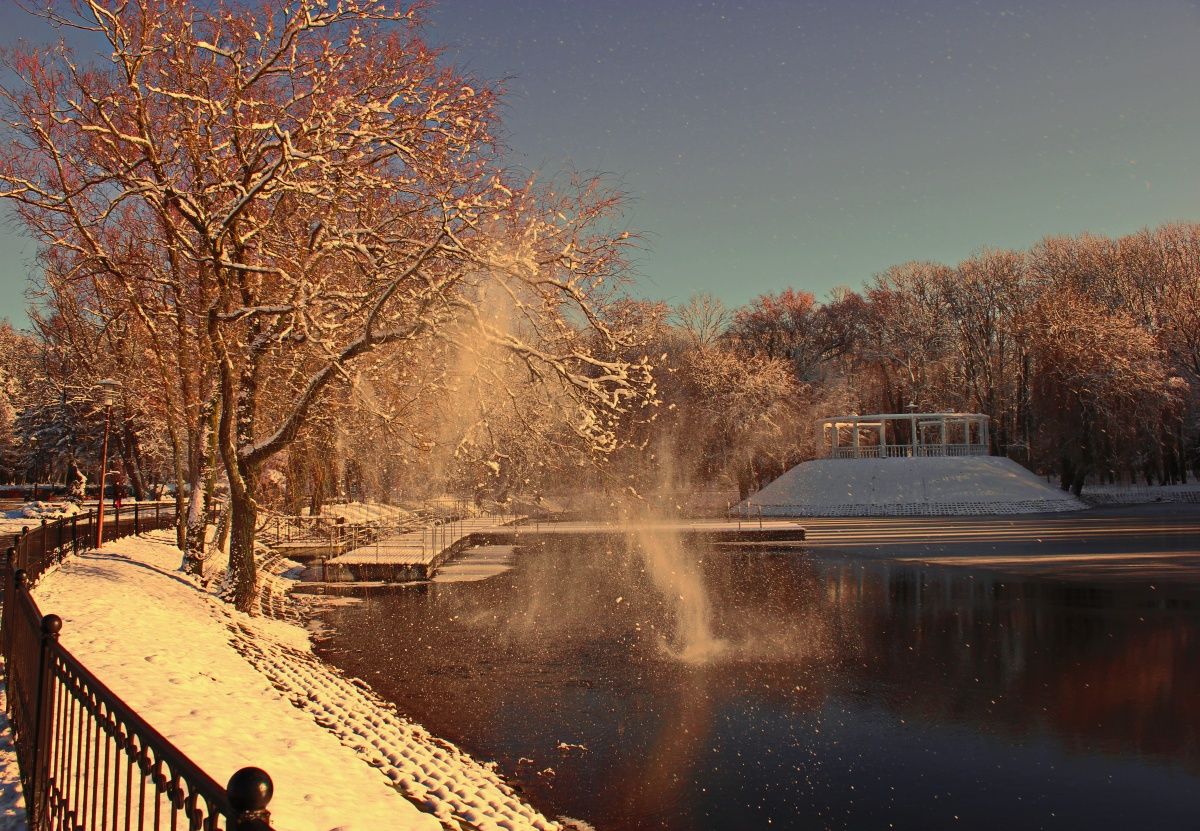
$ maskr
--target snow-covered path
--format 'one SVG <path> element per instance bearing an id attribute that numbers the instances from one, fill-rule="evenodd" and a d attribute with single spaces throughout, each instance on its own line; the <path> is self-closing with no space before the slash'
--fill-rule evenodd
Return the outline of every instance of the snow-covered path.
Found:
<path id="1" fill-rule="evenodd" d="M 15 748 L 6 713 L 6 689 L 0 682 L 0 831 L 24 831 L 27 827 L 25 806 Z"/>
<path id="2" fill-rule="evenodd" d="M 34 593 L 41 610 L 63 616 L 62 642 L 118 694 L 220 782 L 245 764 L 265 768 L 274 779 L 273 825 L 283 831 L 376 831 L 380 829 L 550 829 L 558 826 L 522 803 L 491 769 L 396 714 L 375 697 L 310 655 L 307 633 L 292 624 L 239 614 L 176 571 L 181 557 L 167 531 L 111 543 L 98 552 L 71 559 L 41 580 Z"/>

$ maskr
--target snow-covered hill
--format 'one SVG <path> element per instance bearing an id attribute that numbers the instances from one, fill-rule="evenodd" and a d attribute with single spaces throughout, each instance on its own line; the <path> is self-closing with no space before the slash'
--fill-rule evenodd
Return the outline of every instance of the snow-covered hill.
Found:
<path id="1" fill-rule="evenodd" d="M 1071 511 L 1088 508 L 1082 501 L 1050 485 L 1020 465 L 1006 458 L 977 456 L 882 459 L 823 459 L 800 463 L 742 504 L 743 509 L 769 516 L 865 516 L 1002 514 Z"/>

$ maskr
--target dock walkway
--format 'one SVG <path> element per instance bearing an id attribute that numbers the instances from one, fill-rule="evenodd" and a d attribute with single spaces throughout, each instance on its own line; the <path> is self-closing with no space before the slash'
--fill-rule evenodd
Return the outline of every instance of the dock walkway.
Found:
<path id="1" fill-rule="evenodd" d="M 797 521 L 752 519 L 660 521 L 622 524 L 598 521 L 570 522 L 525 521 L 519 523 L 486 516 L 458 520 L 380 539 L 328 559 L 324 563 L 324 579 L 360 581 L 389 580 L 431 580 L 439 567 L 462 549 L 475 545 L 517 545 L 530 542 L 575 539 L 582 537 L 609 538 L 635 536 L 642 534 L 674 534 L 687 541 L 743 544 L 799 542 L 805 540 L 805 530 Z"/>
<path id="2" fill-rule="evenodd" d="M 364 581 L 379 580 L 418 580 L 431 578 L 438 567 L 457 552 L 471 544 L 476 535 L 499 533 L 511 522 L 522 517 L 485 515 L 477 517 L 464 518 L 433 525 L 427 525 L 402 533 L 383 537 L 344 552 L 325 561 L 327 579 Z"/>

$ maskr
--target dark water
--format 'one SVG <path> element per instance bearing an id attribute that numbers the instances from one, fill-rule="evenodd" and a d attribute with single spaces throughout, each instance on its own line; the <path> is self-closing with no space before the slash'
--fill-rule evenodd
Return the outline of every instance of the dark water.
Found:
<path id="1" fill-rule="evenodd" d="M 499 767 L 545 814 L 582 818 L 599 829 L 936 828 L 1200 828 L 1200 599 L 1185 589 L 1070 584 L 868 561 L 817 559 L 793 552 L 697 551 L 711 593 L 716 631 L 731 645 L 722 659 L 701 668 L 682 665 L 667 654 L 673 612 L 651 588 L 637 556 L 586 547 L 522 550 L 513 571 L 479 582 L 367 591 L 362 602 L 323 613 L 335 634 L 317 650 L 328 660 L 367 681 L 402 712 Z"/>

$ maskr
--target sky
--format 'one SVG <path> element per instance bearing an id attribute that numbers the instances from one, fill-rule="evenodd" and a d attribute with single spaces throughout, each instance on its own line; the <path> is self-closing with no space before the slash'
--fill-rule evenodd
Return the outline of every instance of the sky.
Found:
<path id="1" fill-rule="evenodd" d="M 503 134 L 512 165 L 548 178 L 567 170 L 604 173 L 629 196 L 624 222 L 641 237 L 632 293 L 677 304 L 704 290 L 735 306 L 791 286 L 825 296 L 835 285 L 856 288 L 890 265 L 919 258 L 953 264 L 983 247 L 1026 248 L 1047 235 L 1092 233 L 1119 235 L 1168 221 L 1200 221 L 1200 11 L 1196 0 L 1048 0 L 1030 4 L 949 0 L 889 0 L 696 2 L 687 0 L 441 0 L 429 11 L 428 40 L 445 48 L 445 58 L 475 77 L 504 81 Z M 0 314 L 22 325 L 34 250 L 0 204 Z M 47 37 L 6 0 L 0 6 L 0 42 Z"/>

